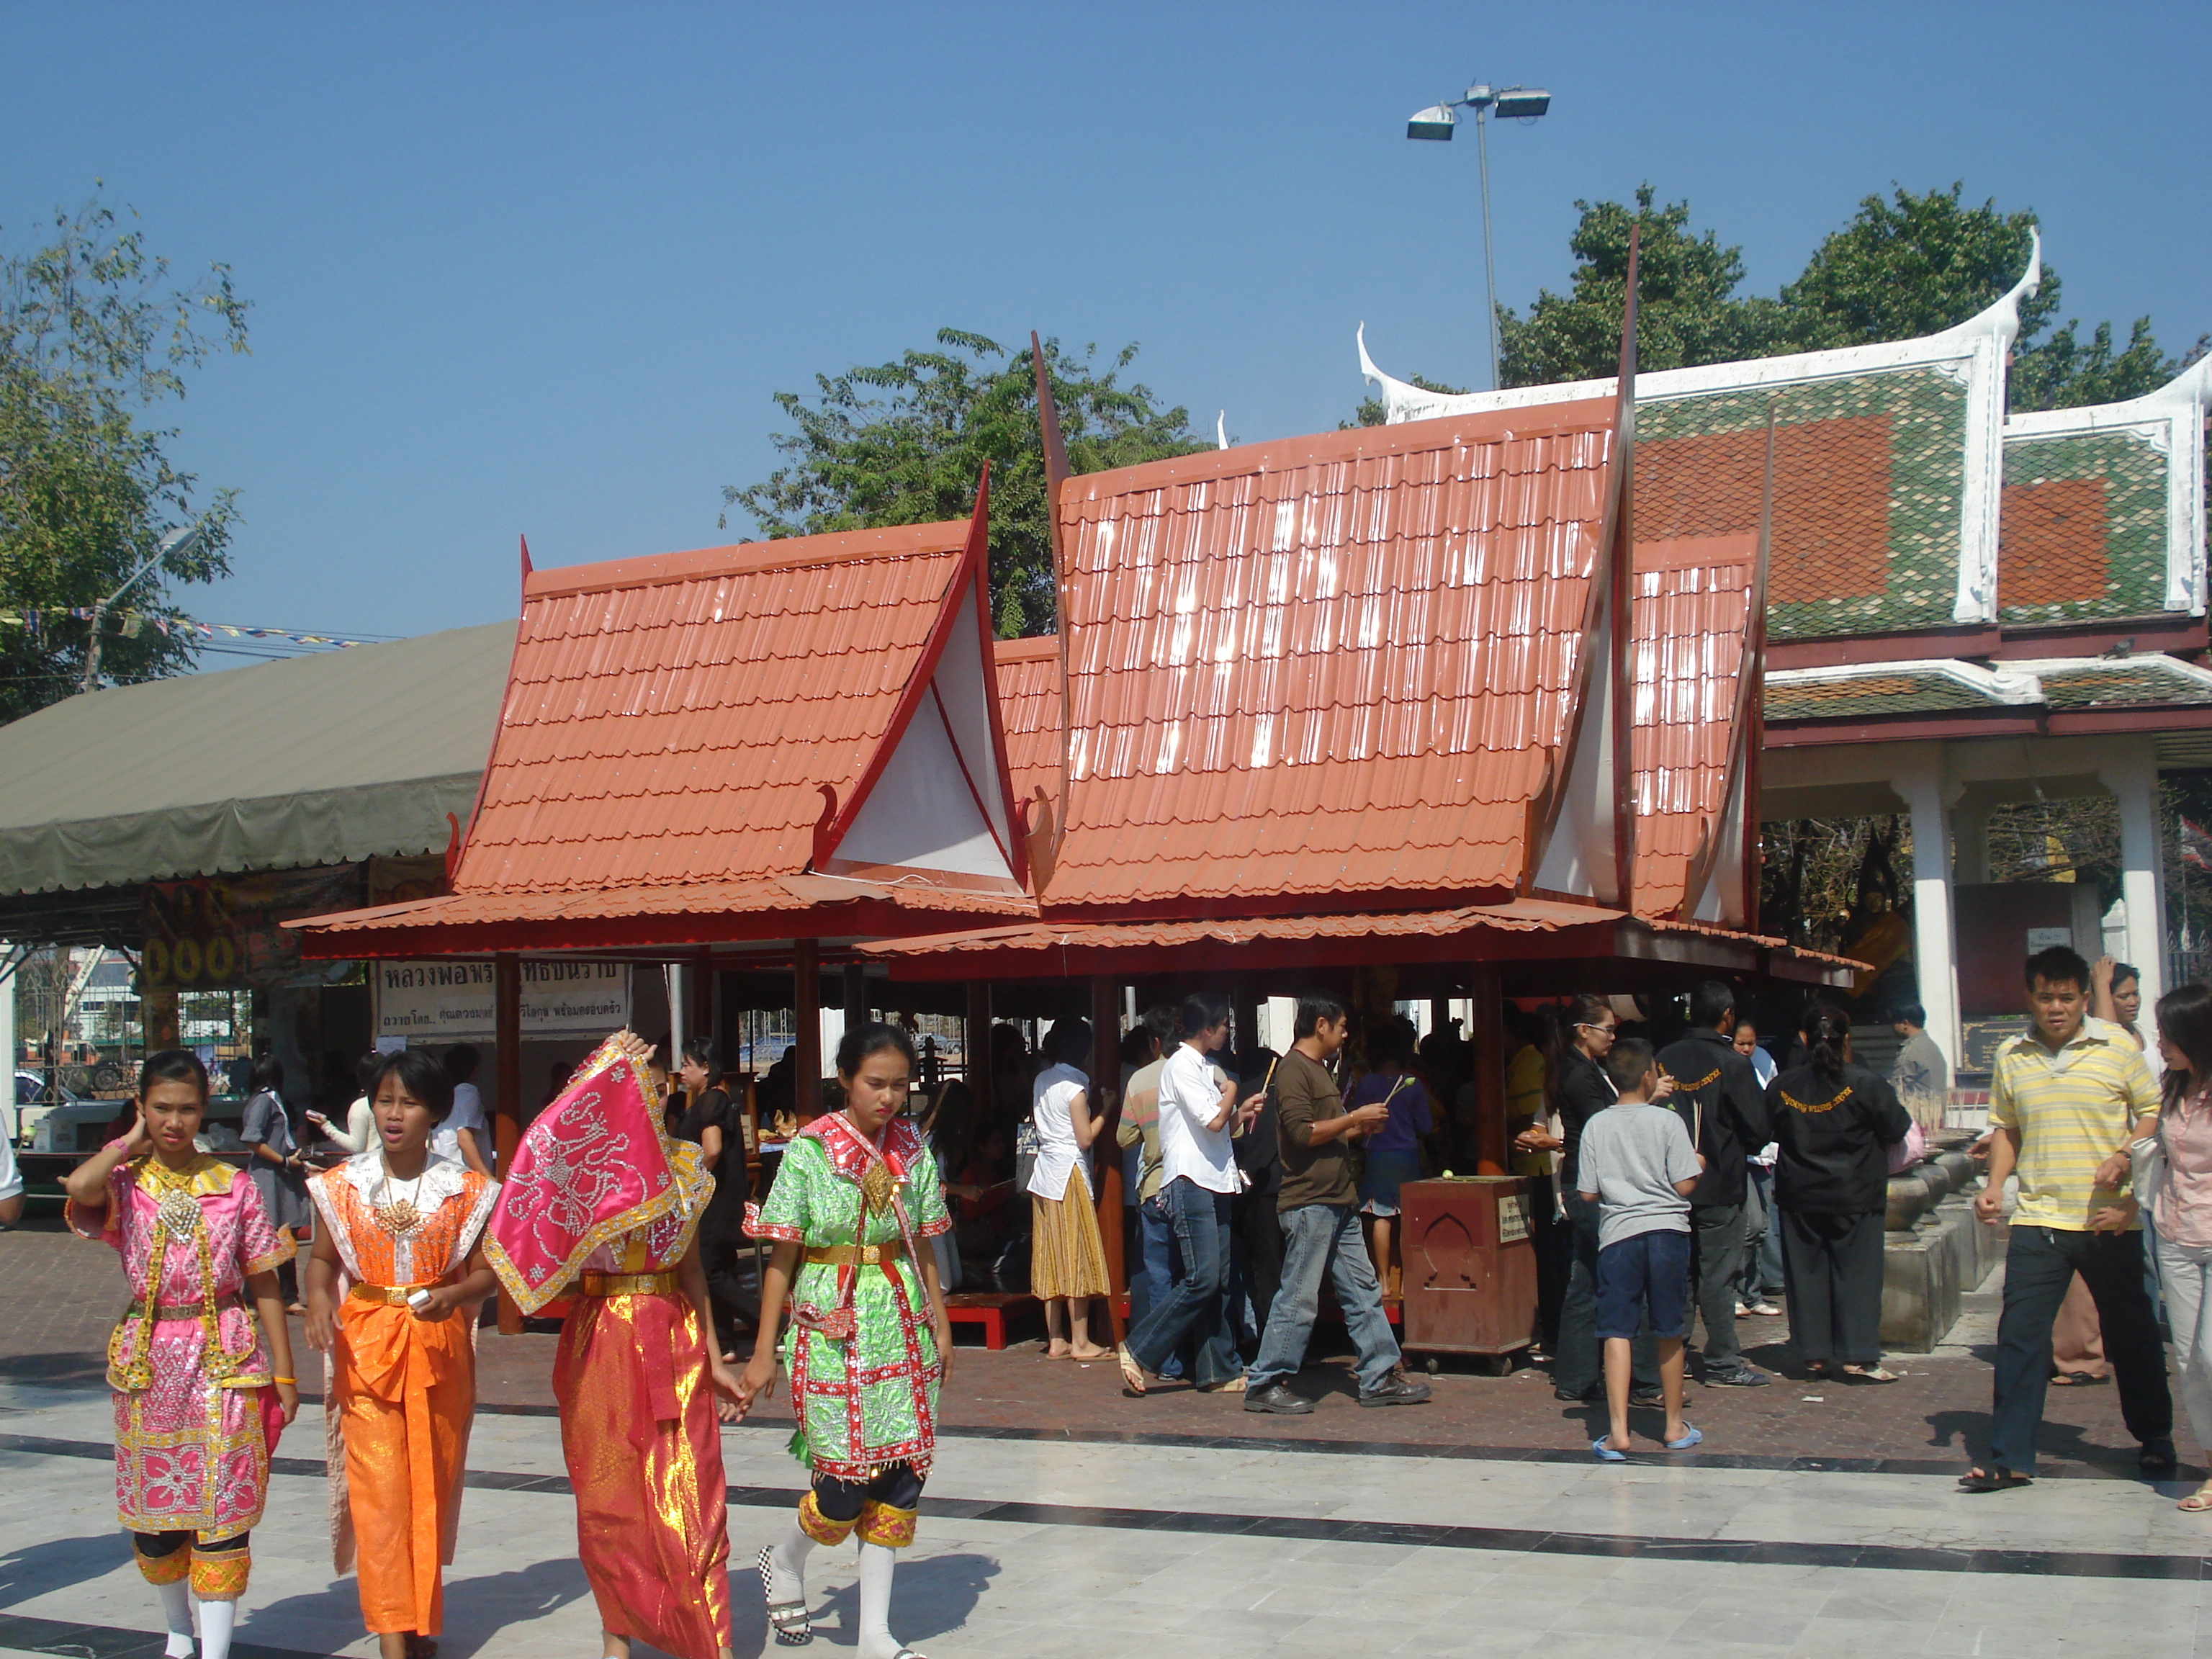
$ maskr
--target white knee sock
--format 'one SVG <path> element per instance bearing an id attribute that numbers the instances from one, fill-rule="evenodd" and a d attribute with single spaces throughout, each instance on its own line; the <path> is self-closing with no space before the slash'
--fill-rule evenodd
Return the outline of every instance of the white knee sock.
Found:
<path id="1" fill-rule="evenodd" d="M 860 1659 L 895 1659 L 902 1647 L 890 1634 L 888 1623 L 891 1593 L 898 1552 L 887 1547 L 862 1541 L 859 1547 L 860 1620 L 858 1643 Z"/>
<path id="2" fill-rule="evenodd" d="M 198 1604 L 201 1631 L 201 1659 L 228 1659 L 237 1606 L 234 1601 L 201 1601 Z"/>
<path id="3" fill-rule="evenodd" d="M 768 1600 L 778 1605 L 804 1599 L 804 1565 L 815 1541 L 794 1522 L 788 1528 L 786 1535 L 769 1549 L 770 1583 Z"/>
<path id="4" fill-rule="evenodd" d="M 191 1659 L 196 1650 L 188 1585 L 184 1580 L 154 1586 L 161 1602 L 169 1635 L 165 1649 L 166 1659 Z"/>

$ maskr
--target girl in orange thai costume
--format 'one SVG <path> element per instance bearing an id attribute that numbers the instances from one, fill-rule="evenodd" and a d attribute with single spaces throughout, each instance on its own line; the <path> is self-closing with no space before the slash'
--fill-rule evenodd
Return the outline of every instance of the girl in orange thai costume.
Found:
<path id="1" fill-rule="evenodd" d="M 791 1449 L 813 1475 L 791 1529 L 757 1559 L 770 1625 L 780 1644 L 799 1645 L 812 1639 L 802 1573 L 813 1545 L 860 1540 L 860 1659 L 921 1659 L 889 1633 L 889 1610 L 897 1551 L 913 1542 L 921 1488 L 933 1459 L 937 1396 L 951 1357 L 951 1332 L 929 1239 L 951 1229 L 940 1177 L 926 1140 L 904 1113 L 915 1052 L 903 1031 L 872 1024 L 848 1032 L 836 1056 L 846 1107 L 811 1124 L 790 1142 L 767 1202 L 748 1220 L 748 1232 L 776 1242 L 763 1284 L 762 1321 L 755 1352 L 738 1387 L 744 1408 L 775 1381 L 779 1319 L 788 1297 L 793 1320 L 785 1351 L 797 1424 Z"/>
<path id="2" fill-rule="evenodd" d="M 714 1185 L 696 1145 L 669 1138 L 646 1045 L 626 1032 L 605 1042 L 529 1127 L 509 1167 L 486 1248 L 495 1270 L 526 1314 L 562 1294 L 573 1295 L 553 1370 L 564 1454 L 577 1504 L 579 1553 L 600 1613 L 605 1655 L 623 1659 L 634 1637 L 681 1659 L 727 1659 L 732 1641 L 725 1478 L 717 1415 L 735 1419 L 736 1378 L 719 1357 L 696 1235 Z"/>
<path id="3" fill-rule="evenodd" d="M 377 1144 L 307 1183 L 319 1223 L 306 1278 L 307 1341 L 325 1354 L 325 1419 L 335 1570 L 355 1569 L 365 1628 L 379 1637 L 383 1659 L 428 1659 L 442 1625 L 441 1566 L 453 1561 L 475 1392 L 476 1312 L 496 1284 L 477 1245 L 499 1192 L 497 1182 L 428 1150 L 432 1130 L 452 1109 L 452 1085 L 442 1066 L 421 1050 L 384 1055 L 366 1085 Z"/>
<path id="4" fill-rule="evenodd" d="M 208 1075 L 196 1055 L 175 1049 L 149 1055 L 141 1071 L 134 1128 L 80 1164 L 64 1181 L 70 1229 L 119 1252 L 133 1297 L 109 1341 L 108 1380 L 114 1395 L 118 1508 L 142 1573 L 160 1594 L 169 1632 L 165 1652 L 175 1659 L 193 1654 L 192 1602 L 198 1606 L 202 1659 L 225 1659 L 251 1569 L 250 1533 L 262 1516 L 272 1447 L 298 1408 L 283 1299 L 275 1269 L 293 1255 L 292 1243 L 272 1229 L 248 1174 L 196 1149 L 208 1093 Z"/>

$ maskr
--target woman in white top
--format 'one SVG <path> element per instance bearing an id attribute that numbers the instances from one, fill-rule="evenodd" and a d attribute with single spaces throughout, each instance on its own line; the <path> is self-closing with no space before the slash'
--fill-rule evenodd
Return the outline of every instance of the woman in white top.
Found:
<path id="1" fill-rule="evenodd" d="M 325 1114 L 311 1109 L 304 1115 L 327 1140 L 353 1156 L 381 1146 L 367 1092 L 369 1080 L 380 1068 L 383 1055 L 372 1050 L 356 1064 L 357 1082 L 362 1091 L 349 1107 L 345 1128 L 338 1129 Z"/>
<path id="2" fill-rule="evenodd" d="M 1053 1063 L 1037 1075 L 1033 1087 L 1032 1118 L 1040 1149 L 1027 1188 L 1035 1208 L 1030 1288 L 1044 1304 L 1048 1336 L 1047 1358 L 1096 1359 L 1109 1352 L 1090 1340 L 1091 1301 L 1110 1292 L 1085 1158 L 1105 1115 L 1091 1110 L 1085 1075 L 1076 1064 L 1090 1056 L 1093 1034 L 1086 1020 L 1057 1021 L 1043 1045 Z"/>
<path id="3" fill-rule="evenodd" d="M 2172 1336 L 2179 1391 L 2201 1446 L 2212 1444 L 2212 989 L 2189 983 L 2160 998 L 2156 1007 L 2158 1037 L 2166 1064 L 2162 1109 L 2154 1137 L 2165 1169 L 2151 1199 L 2152 1241 Z M 2127 1224 L 2137 1200 L 2124 1197 L 2115 1209 L 2092 1217 L 2092 1225 Z M 2212 1480 L 2179 1503 L 2182 1510 L 2212 1511 Z M 2136 1187 L 2142 1186 L 2147 1144 L 2136 1142 Z"/>

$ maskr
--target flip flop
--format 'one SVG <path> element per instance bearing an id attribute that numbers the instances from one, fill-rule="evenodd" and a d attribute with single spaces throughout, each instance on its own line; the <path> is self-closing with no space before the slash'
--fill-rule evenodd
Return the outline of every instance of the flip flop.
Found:
<path id="1" fill-rule="evenodd" d="M 1593 1454 L 1601 1462 L 1614 1463 L 1627 1462 L 1627 1453 L 1610 1448 L 1607 1443 L 1610 1435 L 1592 1441 L 1591 1447 Z"/>
<path id="2" fill-rule="evenodd" d="M 1701 1443 L 1704 1438 L 1702 1432 L 1693 1425 L 1685 1425 L 1685 1433 L 1678 1439 L 1663 1442 L 1666 1449 L 1669 1451 L 1682 1451 L 1690 1449 Z"/>
<path id="3" fill-rule="evenodd" d="M 1146 1393 L 1146 1383 L 1144 1370 L 1125 1346 L 1117 1346 L 1115 1352 L 1118 1359 L 1125 1389 L 1131 1394 L 1141 1397 Z"/>
<path id="4" fill-rule="evenodd" d="M 2054 1373 L 2050 1379 L 2050 1385 L 2055 1387 L 2077 1387 L 2092 1386 L 2106 1382 L 2110 1378 L 2083 1371 Z"/>
<path id="5" fill-rule="evenodd" d="M 1987 1492 L 2032 1485 L 2031 1477 L 2015 1474 L 2000 1466 L 1991 1466 L 1989 1469 L 1975 1468 L 1958 1480 L 1958 1489 L 1966 1492 Z"/>
<path id="6" fill-rule="evenodd" d="M 1847 1384 L 1887 1384 L 1900 1381 L 1899 1375 L 1888 1371 L 1878 1364 L 1871 1367 L 1844 1367 L 1840 1373 L 1842 1381 Z"/>

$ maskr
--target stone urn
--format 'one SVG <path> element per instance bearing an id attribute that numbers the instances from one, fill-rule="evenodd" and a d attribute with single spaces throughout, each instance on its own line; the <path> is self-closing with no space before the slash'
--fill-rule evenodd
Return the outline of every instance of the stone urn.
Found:
<path id="1" fill-rule="evenodd" d="M 1885 1230 L 1894 1232 L 1910 1231 L 1922 1213 L 1936 1203 L 1936 1196 L 1914 1170 L 1888 1178 Z"/>
<path id="2" fill-rule="evenodd" d="M 1941 1164 L 1950 1176 L 1950 1188 L 1953 1193 L 1961 1192 L 1972 1183 L 1978 1172 L 1978 1168 L 1971 1156 L 1962 1150 L 1950 1149 L 1939 1153 L 1935 1161 Z"/>

